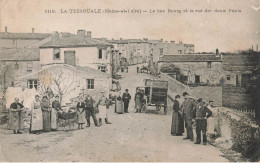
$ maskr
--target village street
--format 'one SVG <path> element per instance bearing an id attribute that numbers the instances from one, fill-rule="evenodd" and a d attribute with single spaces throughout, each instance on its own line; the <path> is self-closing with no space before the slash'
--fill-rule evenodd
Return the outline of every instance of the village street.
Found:
<path id="1" fill-rule="evenodd" d="M 93 120 L 90 128 L 84 128 L 83 130 L 63 131 L 44 133 L 37 135 L 26 133 L 19 135 L 12 134 L 11 130 L 1 129 L 1 150 L 0 161 L 88 161 L 173 161 L 208 161 L 206 162 L 216 161 L 220 162 L 228 160 L 221 156 L 222 154 L 218 149 L 210 145 L 197 145 L 187 140 L 183 140 L 183 136 L 175 137 L 170 135 L 171 123 L 171 116 L 172 112 L 171 105 L 167 115 L 164 115 L 162 110 L 158 112 L 152 107 L 150 113 L 135 113 L 133 100 L 136 86 L 141 86 L 144 78 L 149 78 L 148 74 L 136 74 L 136 66 L 131 66 L 128 73 L 121 73 L 123 78 L 120 81 L 122 89 L 122 93 L 127 87 L 132 97 L 130 105 L 130 113 L 126 114 L 115 114 L 113 105 L 109 110 L 108 118 L 113 123 L 110 125 L 103 124 L 100 128 L 93 126 Z"/>

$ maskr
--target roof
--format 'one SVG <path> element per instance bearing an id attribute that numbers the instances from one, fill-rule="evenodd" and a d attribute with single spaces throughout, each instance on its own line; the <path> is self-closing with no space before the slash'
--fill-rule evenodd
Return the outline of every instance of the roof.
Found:
<path id="1" fill-rule="evenodd" d="M 17 79 L 21 80 L 19 79 L 29 78 L 33 78 L 33 77 L 37 78 L 39 73 L 46 71 L 44 70 L 49 70 L 51 71 L 57 69 L 69 69 L 73 71 L 78 71 L 76 72 L 81 73 L 80 77 L 89 77 L 91 73 L 94 77 L 109 78 L 110 76 L 109 74 L 102 72 L 99 70 L 94 69 L 89 67 L 82 67 L 78 66 L 76 67 L 66 64 L 51 64 L 53 65 L 49 65 L 42 67 L 43 68 L 39 71 L 34 73 L 27 74 L 29 75 L 22 76 Z"/>
<path id="2" fill-rule="evenodd" d="M 108 42 L 120 44 L 137 43 L 146 43 L 148 42 L 141 39 L 123 39 L 121 40 L 111 40 Z"/>
<path id="3" fill-rule="evenodd" d="M 48 37 L 52 35 L 49 33 L 14 33 L 4 32 L 0 32 L 0 38 L 3 39 L 34 39 L 38 40 L 36 39 L 40 40 Z"/>
<path id="4" fill-rule="evenodd" d="M 79 47 L 106 47 L 113 46 L 112 44 L 106 41 L 101 40 L 97 39 L 84 37 L 82 36 L 73 35 L 68 37 L 62 38 L 57 38 L 56 40 L 50 41 L 45 44 L 40 46 L 40 48 L 62 48 Z"/>
<path id="5" fill-rule="evenodd" d="M 23 48 L 19 49 L 0 49 L 0 61 L 40 61 L 40 53 L 39 48 Z"/>
<path id="6" fill-rule="evenodd" d="M 193 55 L 189 54 L 185 55 L 187 54 L 183 55 L 163 55 L 163 56 L 159 58 L 159 62 L 210 62 L 208 61 L 215 62 L 222 62 L 221 56 L 217 57 L 216 55 L 208 54 L 201 54 L 203 55 L 194 54 Z"/>

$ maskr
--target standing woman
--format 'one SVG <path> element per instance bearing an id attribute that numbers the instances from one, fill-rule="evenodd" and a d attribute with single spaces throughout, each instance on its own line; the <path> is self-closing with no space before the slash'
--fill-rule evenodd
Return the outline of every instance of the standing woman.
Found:
<path id="1" fill-rule="evenodd" d="M 35 101 L 33 101 L 31 108 L 32 109 L 31 112 L 31 118 L 30 133 L 33 133 L 38 135 L 43 128 L 43 119 L 41 107 L 41 103 L 39 97 L 39 95 L 36 95 L 35 97 Z"/>
<path id="2" fill-rule="evenodd" d="M 57 122 L 58 120 L 58 111 L 61 110 L 61 106 L 59 100 L 59 96 L 57 95 L 51 104 L 52 105 L 51 112 L 51 130 L 56 131 L 58 128 Z"/>
<path id="3" fill-rule="evenodd" d="M 22 112 L 22 108 L 24 108 L 24 106 L 20 103 L 19 102 L 19 98 L 16 97 L 14 103 L 11 104 L 10 109 L 10 118 L 9 122 L 10 128 L 11 129 L 14 131 L 14 134 L 22 134 L 22 132 L 20 132 L 21 128 L 22 130 L 24 126 L 23 125 L 23 119 Z"/>
<path id="4" fill-rule="evenodd" d="M 84 123 L 85 111 L 84 113 L 85 107 L 85 102 L 84 104 L 83 99 L 81 96 L 79 99 L 80 102 L 77 103 L 77 117 L 78 129 L 83 129 L 83 126 L 82 126 L 85 122 Z"/>
<path id="5" fill-rule="evenodd" d="M 47 132 L 51 131 L 51 123 L 50 114 L 51 110 L 49 101 L 47 97 L 48 96 L 43 96 L 41 103 L 42 114 L 43 118 L 43 131 Z"/>
<path id="6" fill-rule="evenodd" d="M 177 95 L 176 94 L 173 106 L 172 123 L 171 130 L 171 134 L 174 136 L 181 136 L 184 131 L 184 123 L 183 121 L 182 114 L 179 104 L 180 97 L 181 96 Z"/>
<path id="7" fill-rule="evenodd" d="M 121 94 L 120 92 L 119 95 L 116 99 L 116 112 L 119 114 L 124 114 L 124 104 L 122 100 L 120 93 Z"/>

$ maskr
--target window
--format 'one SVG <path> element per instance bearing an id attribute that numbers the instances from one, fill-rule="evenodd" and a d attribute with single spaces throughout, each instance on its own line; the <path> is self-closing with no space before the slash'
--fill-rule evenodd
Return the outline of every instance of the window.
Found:
<path id="1" fill-rule="evenodd" d="M 18 62 L 16 62 L 15 65 L 15 69 L 18 70 L 19 68 Z"/>
<path id="2" fill-rule="evenodd" d="M 178 54 L 182 54 L 182 50 L 178 50 Z"/>
<path id="3" fill-rule="evenodd" d="M 199 75 L 195 75 L 195 83 L 198 83 L 196 84 L 200 83 L 200 76 Z"/>
<path id="4" fill-rule="evenodd" d="M 102 49 L 99 49 L 98 56 L 99 59 L 102 59 Z"/>
<path id="5" fill-rule="evenodd" d="M 102 72 L 106 72 L 106 66 L 98 66 L 98 69 L 102 71 Z"/>
<path id="6" fill-rule="evenodd" d="M 54 60 L 58 60 L 61 59 L 60 56 L 60 48 L 54 48 L 53 53 L 54 54 L 53 57 Z"/>
<path id="7" fill-rule="evenodd" d="M 160 48 L 160 55 L 163 55 L 163 48 Z"/>
<path id="8" fill-rule="evenodd" d="M 227 75 L 227 76 L 226 80 L 229 81 L 230 81 L 230 75 Z"/>
<path id="9" fill-rule="evenodd" d="M 94 89 L 94 79 L 87 79 L 87 89 Z"/>
<path id="10" fill-rule="evenodd" d="M 28 73 L 32 72 L 33 66 L 33 62 L 28 62 L 27 65 L 27 71 Z"/>
<path id="11" fill-rule="evenodd" d="M 207 68 L 211 68 L 211 62 L 207 62 Z"/>
<path id="12" fill-rule="evenodd" d="M 32 89 L 34 87 L 37 91 L 37 87 L 38 81 L 37 80 L 28 80 L 27 84 L 27 88 Z"/>

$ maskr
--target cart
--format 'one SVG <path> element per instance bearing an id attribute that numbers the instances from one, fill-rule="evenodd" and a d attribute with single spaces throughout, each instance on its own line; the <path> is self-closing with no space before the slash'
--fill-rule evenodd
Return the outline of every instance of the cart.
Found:
<path id="1" fill-rule="evenodd" d="M 156 80 L 148 79 L 144 79 L 144 87 L 142 88 L 139 87 L 139 89 L 144 89 L 144 100 L 143 98 L 144 103 L 143 108 L 142 110 L 146 111 L 147 114 L 147 106 L 155 106 L 156 110 L 159 111 L 162 109 L 160 108 L 164 108 L 164 114 L 166 115 L 168 110 L 167 106 L 167 102 L 168 82 L 163 80 Z"/>
<path id="2" fill-rule="evenodd" d="M 59 117 L 58 121 L 59 127 L 60 127 L 64 130 L 66 130 L 68 128 L 70 130 L 74 129 L 74 124 L 76 120 L 77 114 L 77 112 L 75 111 L 73 112 L 58 112 L 58 119 Z"/>

